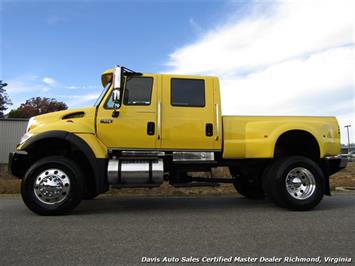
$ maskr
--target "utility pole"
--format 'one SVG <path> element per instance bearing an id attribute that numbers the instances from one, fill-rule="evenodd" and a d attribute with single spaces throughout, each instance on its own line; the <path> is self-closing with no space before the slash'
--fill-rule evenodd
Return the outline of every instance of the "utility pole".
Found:
<path id="1" fill-rule="evenodd" d="M 348 142 L 348 154 L 350 157 L 351 151 L 350 141 L 349 128 L 352 126 L 350 125 L 346 125 L 343 127 L 347 128 L 347 132 Z"/>

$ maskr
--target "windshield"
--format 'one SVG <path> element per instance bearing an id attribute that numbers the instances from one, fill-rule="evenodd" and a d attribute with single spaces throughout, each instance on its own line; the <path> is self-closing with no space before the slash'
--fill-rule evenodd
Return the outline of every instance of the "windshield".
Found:
<path id="1" fill-rule="evenodd" d="M 106 93 L 106 92 L 109 88 L 111 86 L 111 82 L 108 82 L 104 88 L 103 89 L 100 95 L 96 101 L 94 105 L 96 107 L 99 105 L 102 100 L 102 99 Z"/>

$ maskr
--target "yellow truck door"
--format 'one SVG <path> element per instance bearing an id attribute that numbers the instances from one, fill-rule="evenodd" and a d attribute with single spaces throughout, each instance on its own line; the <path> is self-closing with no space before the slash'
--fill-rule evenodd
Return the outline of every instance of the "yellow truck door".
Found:
<path id="1" fill-rule="evenodd" d="M 119 109 L 119 117 L 112 117 L 113 110 L 112 93 L 112 88 L 103 101 L 98 109 L 97 118 L 97 133 L 100 140 L 109 148 L 131 149 L 153 149 L 157 147 L 157 127 L 156 120 L 157 98 L 157 89 L 159 80 L 152 75 L 131 77 L 127 79 L 123 95 L 122 103 Z"/>
<path id="2" fill-rule="evenodd" d="M 183 76 L 162 75 L 162 101 L 161 106 L 162 114 L 161 118 L 162 122 L 162 130 L 161 149 L 172 149 L 177 150 L 181 149 L 190 150 L 219 150 L 221 143 L 220 136 L 218 140 L 218 126 L 216 122 L 218 105 L 215 105 L 214 96 L 214 83 L 212 78 L 206 78 Z"/>

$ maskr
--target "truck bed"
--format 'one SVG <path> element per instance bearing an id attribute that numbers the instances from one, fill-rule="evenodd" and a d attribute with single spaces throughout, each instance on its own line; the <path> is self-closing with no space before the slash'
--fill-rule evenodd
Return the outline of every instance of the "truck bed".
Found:
<path id="1" fill-rule="evenodd" d="M 337 155 L 340 150 L 339 138 L 340 136 L 338 123 L 335 117 L 311 116 L 223 116 L 222 115 L 224 140 L 223 145 L 223 158 L 227 159 L 260 158 L 273 158 L 275 150 L 275 145 L 279 137 L 288 132 L 295 131 L 308 133 L 312 135 L 318 143 L 321 157 Z"/>

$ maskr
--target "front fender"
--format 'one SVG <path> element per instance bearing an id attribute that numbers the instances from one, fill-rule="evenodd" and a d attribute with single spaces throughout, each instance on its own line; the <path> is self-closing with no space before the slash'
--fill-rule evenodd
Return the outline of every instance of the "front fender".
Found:
<path id="1" fill-rule="evenodd" d="M 73 145 L 83 153 L 88 161 L 93 172 L 95 177 L 96 189 L 98 193 L 106 191 L 108 187 L 106 176 L 107 158 L 107 153 L 105 148 L 101 142 L 92 134 L 75 134 L 70 132 L 55 130 L 57 131 L 52 131 L 46 132 L 33 136 L 19 147 L 21 151 L 30 151 L 32 147 L 42 140 L 49 139 L 59 139 L 67 141 Z"/>

